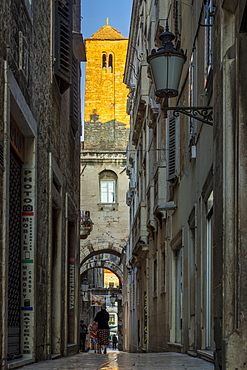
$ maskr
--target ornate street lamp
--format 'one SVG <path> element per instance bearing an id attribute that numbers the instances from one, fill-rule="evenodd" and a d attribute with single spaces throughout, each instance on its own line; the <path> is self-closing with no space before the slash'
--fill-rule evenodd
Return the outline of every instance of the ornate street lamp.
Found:
<path id="1" fill-rule="evenodd" d="M 88 293 L 89 284 L 87 279 L 86 276 L 83 280 L 82 284 L 81 285 L 81 289 L 84 294 L 84 296 L 87 291 Z"/>
<path id="2" fill-rule="evenodd" d="M 212 125 L 212 107 L 168 107 L 168 98 L 175 97 L 178 95 L 178 88 L 182 72 L 183 66 L 186 60 L 186 57 L 182 49 L 179 51 L 174 48 L 173 41 L 175 37 L 173 33 L 169 31 L 168 23 L 167 23 L 165 32 L 161 33 L 159 38 L 162 42 L 162 46 L 156 51 L 154 48 L 151 53 L 147 58 L 148 63 L 150 64 L 151 74 L 155 89 L 155 95 L 161 98 L 165 98 L 165 105 L 164 107 L 165 111 L 170 110 L 174 111 L 174 116 L 178 116 L 181 113 L 201 121 L 210 125 Z"/>
<path id="3" fill-rule="evenodd" d="M 175 38 L 174 34 L 169 31 L 167 25 L 166 31 L 161 34 L 159 38 L 162 42 L 162 46 L 156 51 L 154 48 L 151 53 L 147 58 L 149 65 L 150 63 L 152 77 L 155 87 L 155 92 L 156 96 L 161 97 L 174 97 L 178 95 L 178 87 L 182 72 L 183 66 L 186 60 L 186 57 L 183 50 L 177 51 L 174 47 L 172 42 Z"/>
<path id="4" fill-rule="evenodd" d="M 110 301 L 113 307 L 114 305 L 115 307 L 115 303 L 117 299 L 117 295 L 113 293 L 112 293 L 110 297 Z"/>

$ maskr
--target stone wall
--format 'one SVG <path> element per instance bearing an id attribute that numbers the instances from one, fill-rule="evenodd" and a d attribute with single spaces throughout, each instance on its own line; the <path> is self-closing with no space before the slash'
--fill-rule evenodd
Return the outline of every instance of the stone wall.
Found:
<path id="1" fill-rule="evenodd" d="M 2 278 L 0 290 L 2 306 L 0 341 L 1 369 L 7 368 L 8 342 L 9 331 L 8 320 L 12 313 L 8 308 L 8 270 L 10 262 L 9 257 L 9 225 L 11 221 L 10 206 L 10 155 L 17 157 L 21 170 L 24 165 L 34 167 L 35 177 L 34 203 L 35 207 L 33 227 L 34 249 L 33 269 L 31 298 L 34 315 L 32 320 L 29 335 L 31 346 L 23 353 L 24 344 L 23 340 L 24 334 L 22 320 L 20 327 L 20 350 L 18 354 L 22 362 L 24 353 L 27 360 L 32 362 L 51 358 L 54 353 L 62 355 L 68 354 L 68 341 L 70 331 L 68 317 L 68 298 L 69 284 L 68 273 L 69 263 L 68 258 L 70 223 L 75 226 L 75 270 L 73 285 L 74 289 L 74 331 L 70 349 L 74 352 L 78 352 L 78 313 L 79 305 L 78 298 L 79 272 L 79 211 L 80 176 L 79 172 L 80 154 L 80 116 L 76 133 L 71 126 L 71 110 L 72 96 L 69 89 L 62 94 L 54 74 L 53 64 L 54 58 L 52 46 L 55 42 L 54 3 L 47 0 L 40 2 L 29 2 L 29 0 L 14 0 L 10 2 L 4 2 L 0 10 L 0 22 L 2 26 L 0 32 L 0 208 L 1 233 L 0 238 L 2 264 L 0 268 Z M 23 141 L 24 151 L 22 157 L 11 143 L 10 124 L 13 120 Z M 73 4 L 74 23 L 72 28 L 76 32 L 80 32 L 80 2 L 76 0 Z M 22 267 L 21 250 L 23 244 L 20 239 L 20 259 L 18 263 Z M 54 316 L 54 306 L 59 311 Z M 2 147 L 4 151 L 4 164 L 2 154 Z M 23 274 L 19 278 L 23 282 Z M 72 82 L 79 83 L 79 79 Z"/>

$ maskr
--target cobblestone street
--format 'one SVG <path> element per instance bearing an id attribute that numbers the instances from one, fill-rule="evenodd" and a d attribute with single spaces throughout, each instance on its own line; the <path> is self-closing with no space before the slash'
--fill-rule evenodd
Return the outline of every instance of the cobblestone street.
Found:
<path id="1" fill-rule="evenodd" d="M 114 351 L 109 351 L 107 355 L 96 354 L 91 351 L 87 353 L 82 353 L 69 357 L 46 361 L 22 367 L 22 369 L 29 370 L 35 369 L 56 370 L 66 370 L 70 369 L 83 370 L 97 370 L 101 369 L 108 370 L 134 370 L 138 369 L 147 370 L 177 370 L 181 369 L 188 370 L 211 370 L 214 368 L 213 364 L 201 359 L 182 354 L 168 352 L 166 353 L 129 353 Z"/>

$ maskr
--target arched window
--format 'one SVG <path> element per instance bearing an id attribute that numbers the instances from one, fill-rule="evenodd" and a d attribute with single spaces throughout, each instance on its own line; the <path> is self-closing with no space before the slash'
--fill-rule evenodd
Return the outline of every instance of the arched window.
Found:
<path id="1" fill-rule="evenodd" d="M 111 54 L 109 55 L 108 64 L 108 69 L 111 69 L 111 73 L 113 70 L 113 55 Z"/>
<path id="2" fill-rule="evenodd" d="M 107 57 L 105 53 L 103 53 L 102 58 L 102 69 L 106 69 L 107 67 Z"/>
<path id="3" fill-rule="evenodd" d="M 116 203 L 117 201 L 116 196 L 116 192 L 117 176 L 113 171 L 109 171 L 105 170 L 106 171 L 101 172 L 99 176 L 100 184 L 100 202 L 103 203 Z"/>

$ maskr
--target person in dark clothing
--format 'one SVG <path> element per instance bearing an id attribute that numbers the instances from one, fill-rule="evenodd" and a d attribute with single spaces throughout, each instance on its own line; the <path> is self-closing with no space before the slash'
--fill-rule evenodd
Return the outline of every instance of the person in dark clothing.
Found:
<path id="1" fill-rule="evenodd" d="M 104 346 L 104 354 L 108 353 L 107 352 L 107 346 L 109 345 L 109 341 L 110 329 L 108 324 L 109 318 L 109 314 L 106 310 L 106 306 L 104 304 L 101 308 L 101 312 L 100 310 L 96 315 L 94 319 L 94 321 L 98 323 L 98 333 L 97 331 L 98 339 L 98 353 L 102 353 L 101 351 L 101 347 Z"/>
<path id="2" fill-rule="evenodd" d="M 85 344 L 86 340 L 87 328 L 86 323 L 85 325 L 84 320 L 80 320 L 80 351 L 85 352 Z"/>
<path id="3" fill-rule="evenodd" d="M 116 348 L 117 344 L 118 341 L 116 336 L 114 333 L 112 340 L 113 345 L 113 349 L 116 349 L 117 347 Z"/>

